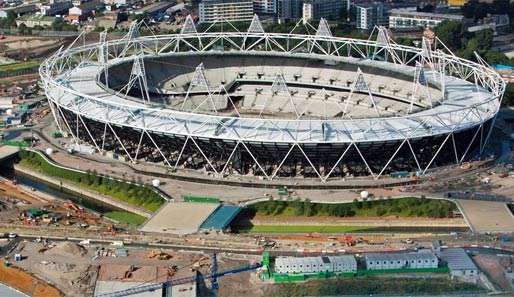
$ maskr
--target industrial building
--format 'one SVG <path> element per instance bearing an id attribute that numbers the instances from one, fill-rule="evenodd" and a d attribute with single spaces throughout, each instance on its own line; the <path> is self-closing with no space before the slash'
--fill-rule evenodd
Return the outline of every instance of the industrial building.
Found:
<path id="1" fill-rule="evenodd" d="M 357 270 L 357 263 L 354 256 L 346 255 L 341 256 L 333 256 L 311 257 L 277 257 L 275 260 L 275 272 L 283 274 L 312 274 L 324 272 L 343 273 L 355 273 Z"/>
<path id="2" fill-rule="evenodd" d="M 235 22 L 240 21 L 251 21 L 254 14 L 254 3 L 250 0 L 204 0 L 199 5 L 199 23 L 209 23 L 225 21 Z"/>
<path id="3" fill-rule="evenodd" d="M 364 258 L 367 270 L 377 270 L 400 269 L 408 268 L 408 269 L 431 268 L 438 268 L 438 259 L 432 251 L 423 250 L 422 251 L 406 253 L 375 253 L 365 254 Z"/>
<path id="4" fill-rule="evenodd" d="M 309 0 L 303 2 L 303 16 L 304 20 L 308 20 L 312 19 L 317 20 L 323 18 L 331 20 L 341 20 L 343 10 L 349 11 L 350 7 L 350 1 L 332 0 Z"/>
<path id="5" fill-rule="evenodd" d="M 450 248 L 440 251 L 440 259 L 446 263 L 450 271 L 450 276 L 458 278 L 472 282 L 477 282 L 479 277 L 478 270 L 477 266 L 465 251 L 464 249 L 460 248 Z"/>

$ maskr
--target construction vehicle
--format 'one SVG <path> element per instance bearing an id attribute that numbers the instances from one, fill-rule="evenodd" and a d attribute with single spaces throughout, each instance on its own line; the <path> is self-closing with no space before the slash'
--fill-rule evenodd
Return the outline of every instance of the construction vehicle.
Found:
<path id="1" fill-rule="evenodd" d="M 148 257 L 149 259 L 153 259 L 156 258 L 159 260 L 168 260 L 172 258 L 172 256 L 160 250 L 153 250 L 149 252 Z"/>
<path id="2" fill-rule="evenodd" d="M 192 264 L 192 270 L 194 271 L 199 269 L 203 267 L 209 266 L 210 264 L 208 260 L 209 260 L 209 257 L 205 256 L 196 261 Z"/>

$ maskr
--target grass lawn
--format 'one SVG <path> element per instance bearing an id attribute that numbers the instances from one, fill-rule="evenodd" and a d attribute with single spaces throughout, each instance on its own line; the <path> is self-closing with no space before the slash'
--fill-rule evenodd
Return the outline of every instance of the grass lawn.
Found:
<path id="1" fill-rule="evenodd" d="M 295 216 L 304 216 L 308 217 L 323 216 L 346 217 L 381 217 L 385 216 L 414 217 L 447 218 L 452 216 L 453 212 L 456 208 L 454 203 L 446 200 L 430 199 L 411 197 L 392 199 L 379 199 L 363 201 L 354 200 L 353 202 L 349 203 L 332 204 L 314 203 L 307 200 L 269 201 L 265 201 L 254 204 L 249 207 L 250 211 L 257 215 L 286 217 Z"/>
<path id="2" fill-rule="evenodd" d="M 260 233 L 344 233 L 359 232 L 368 230 L 373 229 L 373 227 L 363 226 L 346 226 L 324 225 L 255 225 L 248 228 L 243 227 L 237 231 L 239 232 Z"/>
<path id="3" fill-rule="evenodd" d="M 22 70 L 29 69 L 40 66 L 40 62 L 32 60 L 30 61 L 22 62 L 3 65 L 0 66 L 0 72 L 14 72 Z"/>
<path id="4" fill-rule="evenodd" d="M 121 223 L 122 223 L 133 226 L 138 226 L 142 224 L 146 221 L 146 218 L 142 216 L 133 213 L 122 211 L 112 211 L 104 214 L 105 217 L 112 219 Z"/>
<path id="5" fill-rule="evenodd" d="M 27 151 L 21 151 L 20 154 L 21 159 L 19 164 L 32 169 L 49 176 L 68 181 L 80 187 L 92 190 L 104 195 L 120 200 L 132 205 L 140 207 L 152 212 L 156 211 L 165 201 L 162 197 L 149 186 L 140 185 L 114 180 L 100 176 L 93 172 L 85 173 L 77 172 L 55 166 L 48 162 L 40 155 L 36 153 Z"/>

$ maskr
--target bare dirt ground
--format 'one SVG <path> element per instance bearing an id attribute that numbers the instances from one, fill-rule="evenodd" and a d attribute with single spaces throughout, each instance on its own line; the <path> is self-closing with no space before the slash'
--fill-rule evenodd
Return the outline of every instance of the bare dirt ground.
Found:
<path id="1" fill-rule="evenodd" d="M 25 258 L 20 262 L 15 262 L 19 267 L 33 274 L 46 282 L 54 285 L 67 296 L 79 297 L 92 295 L 98 277 L 103 280 L 111 280 L 113 277 L 122 281 L 142 280 L 147 281 L 153 280 L 157 282 L 164 281 L 168 278 L 179 278 L 193 276 L 193 268 L 204 274 L 209 274 L 211 261 L 209 256 L 198 252 L 179 252 L 168 250 L 154 250 L 153 253 L 166 253 L 170 258 L 161 260 L 156 257 L 151 257 L 152 249 L 139 249 L 135 248 L 127 249 L 127 257 L 116 256 L 115 248 L 108 247 L 100 248 L 96 246 L 83 246 L 69 242 L 45 243 L 29 242 L 21 242 L 14 252 L 21 253 Z M 132 266 L 137 272 L 129 279 L 123 279 L 124 274 Z M 221 271 L 227 267 L 223 259 L 219 265 Z M 242 262 L 229 262 L 232 267 L 239 267 Z M 103 271 L 101 276 L 98 271 Z M 170 274 L 170 268 L 174 268 Z"/>
<path id="2" fill-rule="evenodd" d="M 508 291 L 512 291 L 512 288 L 509 283 L 504 274 L 504 268 L 501 264 L 501 258 L 494 255 L 480 254 L 473 257 L 475 261 L 481 270 L 485 272 L 489 277 L 489 279 L 503 290 Z"/>
<path id="3" fill-rule="evenodd" d="M 264 290 L 269 285 L 262 282 L 258 277 L 256 271 L 251 271 L 227 276 L 219 279 L 220 288 L 218 296 L 237 297 L 243 296 L 248 297 L 256 297 L 263 296 Z M 238 259 L 220 256 L 218 258 L 219 271 L 230 269 L 241 266 L 247 265 L 253 260 L 249 258 L 247 259 L 242 258 Z M 258 261 L 258 258 L 253 259 Z"/>
<path id="4" fill-rule="evenodd" d="M 39 297 L 55 297 L 62 296 L 61 292 L 55 288 L 47 284 L 35 277 L 30 274 L 25 272 L 22 270 L 15 267 L 7 267 L 3 265 L 0 265 L 0 282 L 5 284 L 18 290 L 30 296 Z"/>
<path id="5" fill-rule="evenodd" d="M 95 269 L 90 266 L 89 259 L 93 252 L 70 242 L 62 242 L 58 243 L 52 247 L 52 245 L 46 247 L 41 243 L 26 242 L 20 244 L 17 250 L 27 258 L 22 261 L 17 263 L 18 266 L 36 275 L 49 283 L 54 284 L 67 295 L 72 296 L 88 296 L 91 292 L 91 286 L 94 282 L 96 275 Z"/>

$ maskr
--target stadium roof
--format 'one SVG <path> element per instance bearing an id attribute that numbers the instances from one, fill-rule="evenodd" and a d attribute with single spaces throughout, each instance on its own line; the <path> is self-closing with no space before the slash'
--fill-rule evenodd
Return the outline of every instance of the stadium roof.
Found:
<path id="1" fill-rule="evenodd" d="M 344 143 L 401 140 L 407 135 L 411 137 L 421 137 L 448 133 L 472 127 L 494 116 L 497 102 L 489 99 L 491 95 L 488 91 L 469 82 L 450 76 L 446 77 L 446 103 L 411 115 L 400 117 L 355 119 L 303 120 L 250 118 L 222 116 L 185 112 L 167 109 L 153 108 L 142 103 L 126 99 L 120 94 L 108 91 L 98 84 L 96 79 L 104 67 L 97 65 L 82 65 L 62 75 L 57 81 L 58 87 L 47 89 L 51 97 L 58 98 L 62 106 L 95 120 L 136 128 L 144 128 L 148 130 L 161 133 L 236 140 L 245 139 L 258 142 L 287 143 Z M 408 73 L 414 71 L 414 67 L 397 65 L 384 62 L 342 57 L 337 57 L 338 60 Z M 110 63 L 121 63 L 132 58 L 112 59 Z M 479 113 L 469 111 L 470 107 L 476 107 Z M 427 76 L 433 75 L 430 71 L 426 71 Z"/>

